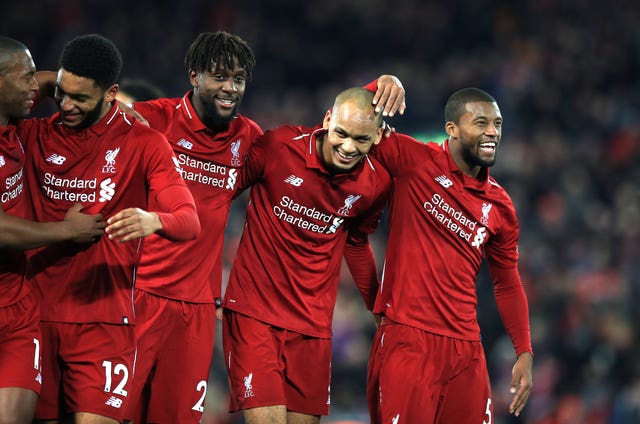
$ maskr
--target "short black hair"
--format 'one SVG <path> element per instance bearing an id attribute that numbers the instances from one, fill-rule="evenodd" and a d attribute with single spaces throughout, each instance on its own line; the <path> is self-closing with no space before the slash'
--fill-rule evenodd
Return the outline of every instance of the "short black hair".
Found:
<path id="1" fill-rule="evenodd" d="M 28 48 L 22 43 L 14 39 L 7 37 L 0 36 L 0 74 L 7 72 L 8 68 L 14 65 L 14 57 L 13 57 L 15 53 L 28 51 Z"/>
<path id="2" fill-rule="evenodd" d="M 211 70 L 213 65 L 223 65 L 229 69 L 233 69 L 234 65 L 234 58 L 237 59 L 239 66 L 245 69 L 247 76 L 247 80 L 251 79 L 252 71 L 255 65 L 255 57 L 253 52 L 245 40 L 236 35 L 223 31 L 201 33 L 191 44 L 185 57 L 185 65 L 188 72 L 195 71 L 199 73 Z"/>
<path id="3" fill-rule="evenodd" d="M 119 85 L 120 91 L 131 96 L 136 101 L 144 101 L 161 98 L 165 96 L 162 90 L 148 81 L 143 79 L 124 78 Z"/>
<path id="4" fill-rule="evenodd" d="M 118 81 L 122 67 L 122 56 L 115 44 L 110 40 L 98 34 L 87 34 L 74 38 L 65 45 L 59 60 L 59 66 L 72 73 L 78 76 L 94 80 L 102 89 L 107 89 L 113 85 Z"/>
<path id="5" fill-rule="evenodd" d="M 445 122 L 451 122 L 458 123 L 460 118 L 466 111 L 466 103 L 480 102 L 497 103 L 495 99 L 488 93 L 480 89 L 473 87 L 468 87 L 455 92 L 448 98 L 445 108 Z"/>

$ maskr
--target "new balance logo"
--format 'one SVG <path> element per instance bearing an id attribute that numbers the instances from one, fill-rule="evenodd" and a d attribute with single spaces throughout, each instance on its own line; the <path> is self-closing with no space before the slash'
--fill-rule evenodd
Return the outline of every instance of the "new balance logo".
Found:
<path id="1" fill-rule="evenodd" d="M 435 181 L 441 184 L 444 188 L 448 188 L 452 186 L 452 181 L 448 179 L 445 175 L 441 175 L 441 176 L 435 178 Z"/>
<path id="2" fill-rule="evenodd" d="M 118 398 L 114 396 L 111 396 L 105 403 L 105 405 L 111 406 L 115 408 L 119 408 L 122 406 L 123 400 Z"/>
<path id="3" fill-rule="evenodd" d="M 56 154 L 52 154 L 45 160 L 48 162 L 50 162 L 57 165 L 61 165 L 66 161 L 66 157 Z"/>
<path id="4" fill-rule="evenodd" d="M 178 144 L 176 145 L 181 146 L 189 150 L 191 150 L 193 147 L 193 143 L 183 138 L 176 143 Z"/>
<path id="5" fill-rule="evenodd" d="M 301 186 L 303 182 L 303 179 L 298 177 L 294 175 L 291 175 L 283 181 L 297 187 Z"/>

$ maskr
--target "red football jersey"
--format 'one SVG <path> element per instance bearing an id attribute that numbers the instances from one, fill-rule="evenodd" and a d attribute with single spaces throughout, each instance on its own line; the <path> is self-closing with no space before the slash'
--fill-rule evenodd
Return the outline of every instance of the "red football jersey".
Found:
<path id="1" fill-rule="evenodd" d="M 327 172 L 321 163 L 316 150 L 316 138 L 324 129 L 285 126 L 265 133 L 248 153 L 247 162 L 240 175 L 239 190 L 252 184 L 244 230 L 230 275 L 223 305 L 230 309 L 276 326 L 317 337 L 330 337 L 333 311 L 336 300 L 340 269 L 347 232 L 370 234 L 375 230 L 387 198 L 390 182 L 389 175 L 375 159 L 367 157 L 349 173 L 333 175 Z"/>
<path id="2" fill-rule="evenodd" d="M 178 159 L 182 170 L 182 175 L 195 200 L 202 231 L 196 239 L 179 243 L 173 243 L 157 235 L 152 235 L 147 238 L 143 247 L 141 261 L 137 274 L 136 287 L 162 297 L 200 303 L 212 303 L 214 297 L 221 297 L 222 256 L 224 232 L 237 182 L 238 170 L 243 166 L 245 156 L 250 146 L 263 131 L 252 120 L 240 115 L 233 119 L 227 131 L 216 133 L 207 128 L 196 115 L 190 99 L 192 91 L 181 98 L 153 100 L 134 104 L 135 109 L 149 121 L 151 127 L 161 132 L 166 136 Z"/>
<path id="3" fill-rule="evenodd" d="M 100 213 L 107 219 L 124 208 L 138 207 L 149 211 L 149 199 L 169 186 L 184 184 L 179 172 L 177 161 L 164 136 L 121 113 L 114 105 L 103 119 L 89 128 L 81 131 L 70 129 L 57 122 L 57 114 L 50 118 L 24 120 L 19 125 L 19 132 L 26 145 L 27 156 L 25 173 L 36 221 L 58 221 L 63 219 L 67 210 L 77 202 L 84 205 L 84 212 L 91 214 Z M 89 244 L 64 243 L 39 249 L 29 259 L 29 275 L 42 295 L 41 318 L 45 321 L 81 323 L 85 322 L 130 323 L 134 320 L 132 290 L 141 241 L 119 243 L 104 236 L 98 242 Z"/>
<path id="4" fill-rule="evenodd" d="M 5 213 L 23 218 L 27 217 L 27 208 L 23 169 L 24 163 L 24 150 L 15 132 L 15 128 L 11 126 L 4 127 L 0 125 L 0 176 L 1 180 L 0 195 L 0 206 Z M 3 249 L 0 252 L 0 307 L 8 306 L 18 301 L 28 293 L 28 285 L 24 283 L 25 257 L 22 251 Z"/>
<path id="5" fill-rule="evenodd" d="M 448 150 L 448 144 L 422 143 L 407 136 L 394 133 L 379 144 L 373 153 L 384 165 L 392 176 L 394 185 L 389 214 L 390 229 L 382 280 L 374 311 L 385 315 L 394 321 L 445 336 L 468 340 L 480 340 L 480 331 L 476 315 L 476 279 L 484 255 L 490 264 L 504 268 L 517 267 L 519 229 L 515 211 L 510 198 L 502 187 L 486 171 L 481 181 L 463 174 L 454 163 Z"/>

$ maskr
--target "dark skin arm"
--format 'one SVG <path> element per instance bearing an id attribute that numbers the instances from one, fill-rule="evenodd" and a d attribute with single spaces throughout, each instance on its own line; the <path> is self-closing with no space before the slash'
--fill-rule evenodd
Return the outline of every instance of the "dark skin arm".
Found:
<path id="1" fill-rule="evenodd" d="M 10 215 L 0 209 L 0 248 L 6 249 L 25 250 L 64 241 L 70 241 L 81 243 L 93 242 L 103 235 L 106 224 L 102 219 L 101 215 L 90 215 L 81 213 L 82 205 L 77 204 L 70 208 L 65 217 L 65 221 L 53 222 L 35 222 Z"/>

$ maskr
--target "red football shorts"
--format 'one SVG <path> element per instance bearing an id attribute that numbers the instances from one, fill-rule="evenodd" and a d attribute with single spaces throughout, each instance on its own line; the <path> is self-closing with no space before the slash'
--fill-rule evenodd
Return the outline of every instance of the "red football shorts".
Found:
<path id="1" fill-rule="evenodd" d="M 397 422 L 410 423 L 468 424 L 494 423 L 490 384 L 485 359 L 481 342 L 460 340 L 438 335 L 383 319 L 383 323 L 378 329 L 372 348 L 368 369 L 367 395 L 372 423 L 377 424 Z"/>
<path id="2" fill-rule="evenodd" d="M 270 325 L 227 309 L 224 311 L 223 328 L 223 347 L 230 384 L 230 412 L 264 406 L 283 405 L 290 411 L 312 415 L 328 415 L 330 400 L 331 354 L 331 339 L 312 337 Z"/>
<path id="3" fill-rule="evenodd" d="M 17 387 L 28 389 L 40 394 L 42 380 L 41 373 L 41 335 L 39 325 L 39 308 L 34 291 L 29 293 L 18 302 L 0 309 L 0 388 Z"/>
<path id="4" fill-rule="evenodd" d="M 40 398 L 36 412 L 36 419 L 47 420 L 61 418 L 70 413 L 85 412 L 105 416 L 122 422 L 131 387 L 135 358 L 135 341 L 134 330 L 132 326 L 97 323 L 76 324 L 72 323 L 40 322 L 43 340 L 43 384 Z"/>
<path id="5" fill-rule="evenodd" d="M 138 346 L 138 353 L 128 417 L 133 419 L 134 423 L 198 423 L 202 415 L 214 343 L 215 325 L 215 305 L 190 303 L 160 297 L 141 290 L 135 290 L 136 334 Z"/>

